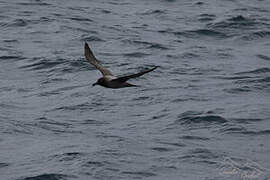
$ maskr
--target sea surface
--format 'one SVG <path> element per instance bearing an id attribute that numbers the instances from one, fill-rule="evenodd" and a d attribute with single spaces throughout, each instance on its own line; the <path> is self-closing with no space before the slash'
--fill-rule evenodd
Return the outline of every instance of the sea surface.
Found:
<path id="1" fill-rule="evenodd" d="M 0 0 L 0 180 L 130 180 L 134 179 L 157 180 L 270 180 L 270 0 L 264 0 L 135 0 Z M 83 48 L 85 41 L 89 44 L 97 58 L 116 75 L 125 75 L 139 72 L 154 66 L 159 66 L 157 70 L 129 82 L 140 86 L 135 88 L 109 89 L 92 85 L 102 74 L 86 61 Z"/>

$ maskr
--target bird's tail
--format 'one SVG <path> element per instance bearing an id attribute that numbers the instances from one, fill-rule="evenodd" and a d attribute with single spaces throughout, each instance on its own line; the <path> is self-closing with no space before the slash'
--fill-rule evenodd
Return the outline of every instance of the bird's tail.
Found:
<path id="1" fill-rule="evenodd" d="M 131 84 L 126 82 L 126 84 L 125 82 L 126 87 L 141 87 L 138 85 Z"/>

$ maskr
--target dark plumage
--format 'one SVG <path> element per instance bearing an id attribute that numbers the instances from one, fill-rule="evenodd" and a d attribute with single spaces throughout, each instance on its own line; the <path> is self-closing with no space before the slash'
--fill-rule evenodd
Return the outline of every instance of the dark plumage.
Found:
<path id="1" fill-rule="evenodd" d="M 127 82 L 129 79 L 138 77 L 150 72 L 156 69 L 157 67 L 157 66 L 148 70 L 134 74 L 130 75 L 117 77 L 113 75 L 110 71 L 101 65 L 98 61 L 89 47 L 87 43 L 85 43 L 85 49 L 84 47 L 85 52 L 85 56 L 88 61 L 93 65 L 102 73 L 103 77 L 99 78 L 96 83 L 93 84 L 93 86 L 98 85 L 109 88 L 117 88 L 132 87 L 137 86 Z"/>

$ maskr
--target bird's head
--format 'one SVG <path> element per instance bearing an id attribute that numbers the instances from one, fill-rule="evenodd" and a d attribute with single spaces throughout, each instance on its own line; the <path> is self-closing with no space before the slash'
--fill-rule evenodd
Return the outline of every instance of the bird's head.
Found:
<path id="1" fill-rule="evenodd" d="M 103 85 L 104 83 L 104 78 L 100 78 L 91 86 L 99 85 Z"/>

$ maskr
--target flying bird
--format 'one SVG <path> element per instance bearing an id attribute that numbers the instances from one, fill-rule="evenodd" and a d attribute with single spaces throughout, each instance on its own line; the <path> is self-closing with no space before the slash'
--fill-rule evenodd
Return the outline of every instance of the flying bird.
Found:
<path id="1" fill-rule="evenodd" d="M 138 77 L 150 72 L 156 69 L 159 66 L 155 66 L 155 67 L 138 73 L 130 75 L 117 77 L 112 74 L 111 71 L 101 65 L 98 61 L 89 47 L 87 43 L 85 43 L 85 48 L 84 46 L 85 53 L 84 51 L 86 59 L 93 65 L 102 73 L 103 77 L 99 78 L 96 83 L 93 84 L 93 86 L 98 85 L 108 88 L 118 88 L 131 87 L 135 87 L 138 85 L 131 84 L 127 82 L 130 79 Z"/>

